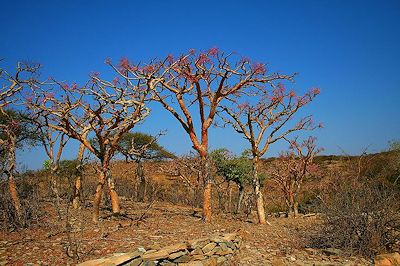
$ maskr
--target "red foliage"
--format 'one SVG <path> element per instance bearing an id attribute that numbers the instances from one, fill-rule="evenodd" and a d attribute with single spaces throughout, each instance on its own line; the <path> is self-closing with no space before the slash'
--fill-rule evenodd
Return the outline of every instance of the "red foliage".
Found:
<path id="1" fill-rule="evenodd" d="M 251 67 L 254 74 L 258 74 L 262 75 L 266 73 L 265 65 L 261 63 L 253 63 L 252 67 Z"/>
<path id="2" fill-rule="evenodd" d="M 219 52 L 220 54 L 220 51 L 217 47 L 213 47 L 209 49 L 207 53 L 211 56 L 215 57 L 218 56 Z"/>
<path id="3" fill-rule="evenodd" d="M 120 68 L 121 69 L 125 69 L 125 70 L 129 69 L 131 65 L 128 59 L 124 57 L 122 58 L 121 58 L 118 65 Z"/>

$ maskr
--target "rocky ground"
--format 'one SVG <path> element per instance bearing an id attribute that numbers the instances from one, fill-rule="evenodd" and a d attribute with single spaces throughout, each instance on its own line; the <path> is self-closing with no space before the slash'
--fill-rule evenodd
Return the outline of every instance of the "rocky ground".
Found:
<path id="1" fill-rule="evenodd" d="M 49 203 L 45 203 L 47 211 L 41 215 L 42 219 L 30 229 L 26 229 L 15 231 L 0 231 L 0 265 L 65 265 L 97 258 L 113 253 L 128 252 L 137 247 L 152 248 L 158 248 L 187 240 L 204 237 L 214 233 L 226 233 L 235 232 L 241 235 L 243 239 L 243 244 L 240 251 L 229 264 L 234 265 L 362 265 L 370 265 L 371 261 L 362 257 L 348 256 L 342 251 L 333 249 L 323 250 L 309 247 L 309 243 L 307 238 L 319 222 L 318 216 L 302 217 L 293 219 L 268 217 L 269 224 L 259 225 L 253 222 L 252 218 L 239 217 L 228 214 L 215 214 L 212 224 L 204 224 L 198 214 L 200 212 L 189 207 L 160 203 L 146 204 L 126 201 L 122 204 L 124 208 L 124 216 L 117 218 L 107 215 L 107 211 L 103 210 L 103 216 L 98 225 L 93 225 L 90 221 L 90 207 L 77 211 L 68 211 L 64 208 L 61 214 L 62 219 L 57 221 L 57 216 Z"/>

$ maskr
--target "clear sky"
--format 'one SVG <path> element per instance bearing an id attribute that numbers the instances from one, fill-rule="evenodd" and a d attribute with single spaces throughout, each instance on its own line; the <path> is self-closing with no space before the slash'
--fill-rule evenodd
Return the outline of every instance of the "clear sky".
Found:
<path id="1" fill-rule="evenodd" d="M 311 87 L 320 87 L 322 93 L 305 111 L 314 114 L 315 120 L 324 122 L 325 128 L 315 133 L 326 154 L 341 154 L 340 147 L 350 154 L 357 154 L 370 144 L 369 152 L 385 150 L 388 140 L 400 139 L 400 1 L 336 1 L 332 0 L 300 1 L 150 1 L 39 1 L 0 1 L 0 22 L 1 28 L 0 57 L 5 59 L 1 66 L 11 69 L 20 60 L 27 60 L 43 63 L 43 76 L 52 76 L 60 80 L 83 82 L 91 71 L 105 71 L 104 59 L 108 57 L 117 60 L 123 56 L 136 61 L 186 52 L 191 48 L 204 50 L 215 46 L 226 52 L 234 51 L 260 62 L 268 63 L 269 69 L 283 73 L 300 72 L 293 87 L 302 92 Z M 155 108 L 151 116 L 139 129 L 145 132 L 154 133 L 166 128 L 169 133 L 160 140 L 161 144 L 179 154 L 187 153 L 191 147 L 189 140 L 177 122 L 167 113 Z M 229 129 L 212 129 L 210 139 L 211 148 L 227 147 L 237 153 L 248 147 L 246 141 Z M 34 149 L 19 154 L 18 161 L 30 168 L 40 167 L 46 158 L 41 150 Z M 287 145 L 276 144 L 266 156 L 273 156 Z M 70 145 L 66 152 L 66 159 L 75 156 L 75 145 Z"/>

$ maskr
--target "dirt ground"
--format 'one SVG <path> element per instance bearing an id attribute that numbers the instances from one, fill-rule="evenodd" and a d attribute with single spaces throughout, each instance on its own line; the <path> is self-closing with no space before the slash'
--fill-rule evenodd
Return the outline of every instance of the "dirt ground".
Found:
<path id="1" fill-rule="evenodd" d="M 90 220 L 90 207 L 75 211 L 68 212 L 64 209 L 61 214 L 62 219 L 57 221 L 57 216 L 50 202 L 44 203 L 46 212 L 42 214 L 42 219 L 32 228 L 6 232 L 0 230 L 0 265 L 74 265 L 73 254 L 76 249 L 79 256 L 79 262 L 97 258 L 108 254 L 131 251 L 137 247 L 156 248 L 221 232 L 236 232 L 241 235 L 244 241 L 240 252 L 231 260 L 230 265 L 355 265 L 371 265 L 370 261 L 360 257 L 349 257 L 344 254 L 327 256 L 322 250 L 307 248 L 307 240 L 304 236 L 313 229 L 318 222 L 318 216 L 293 218 L 268 218 L 269 224 L 259 225 L 253 222 L 253 218 L 239 217 L 229 214 L 214 214 L 213 221 L 209 224 L 203 223 L 199 214 L 201 210 L 195 210 L 189 207 L 156 202 L 151 204 L 122 201 L 124 216 L 116 218 L 109 215 L 108 210 L 102 210 L 102 218 L 98 225 L 92 224 Z M 68 215 L 71 226 L 66 226 L 66 219 Z"/>

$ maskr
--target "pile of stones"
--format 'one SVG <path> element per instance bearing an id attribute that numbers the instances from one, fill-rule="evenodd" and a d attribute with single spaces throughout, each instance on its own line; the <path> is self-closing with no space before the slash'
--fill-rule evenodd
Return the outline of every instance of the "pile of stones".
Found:
<path id="1" fill-rule="evenodd" d="M 192 240 L 161 248 L 162 249 L 145 250 L 144 248 L 140 248 L 128 253 L 116 253 L 111 256 L 99 259 L 84 262 L 78 265 L 83 266 L 92 266 L 96 265 L 107 266 L 117 265 L 132 266 L 146 266 L 157 265 L 170 266 L 175 265 L 184 266 L 208 266 L 221 265 L 228 261 L 239 249 L 241 245 L 241 238 L 236 234 L 231 233 L 229 234 L 221 234 L 199 239 Z"/>

